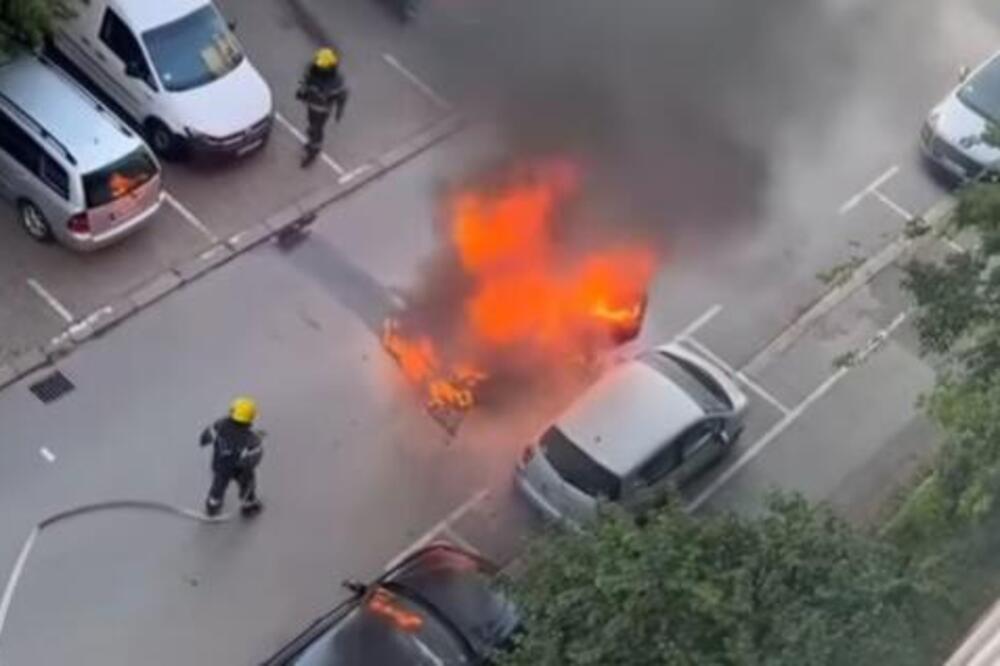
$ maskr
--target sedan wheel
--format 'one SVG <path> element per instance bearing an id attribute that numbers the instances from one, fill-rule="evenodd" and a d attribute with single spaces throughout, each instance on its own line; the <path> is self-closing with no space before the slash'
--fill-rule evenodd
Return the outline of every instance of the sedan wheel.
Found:
<path id="1" fill-rule="evenodd" d="M 53 236 L 52 230 L 43 213 L 38 209 L 36 205 L 28 201 L 22 201 L 19 206 L 19 214 L 21 223 L 26 232 L 35 240 L 41 242 L 47 242 L 52 240 Z"/>

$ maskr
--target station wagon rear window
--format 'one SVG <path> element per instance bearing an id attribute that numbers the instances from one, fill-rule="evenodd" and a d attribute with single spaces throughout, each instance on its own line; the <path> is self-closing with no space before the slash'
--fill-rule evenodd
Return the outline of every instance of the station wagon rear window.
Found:
<path id="1" fill-rule="evenodd" d="M 565 481 L 592 497 L 603 497 L 609 500 L 617 500 L 620 495 L 620 480 L 611 472 L 592 459 L 556 427 L 550 427 L 540 439 L 541 449 L 546 459 Z"/>
<path id="2" fill-rule="evenodd" d="M 145 149 L 139 148 L 125 157 L 99 170 L 87 174 L 82 178 L 88 208 L 98 208 L 130 193 L 155 177 L 158 172 L 157 166 Z"/>
<path id="3" fill-rule="evenodd" d="M 724 412 L 731 407 L 729 400 L 722 388 L 709 376 L 698 367 L 681 359 L 665 353 L 657 351 L 642 357 L 645 361 L 676 384 L 698 404 L 706 414 L 716 414 Z"/>

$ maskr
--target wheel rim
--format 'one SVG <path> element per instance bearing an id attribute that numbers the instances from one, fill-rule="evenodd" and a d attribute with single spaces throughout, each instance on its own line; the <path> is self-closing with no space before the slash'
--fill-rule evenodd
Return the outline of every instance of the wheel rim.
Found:
<path id="1" fill-rule="evenodd" d="M 44 238 L 48 233 L 48 227 L 41 214 L 35 206 L 31 204 L 24 204 L 22 210 L 22 221 L 29 234 L 37 238 Z"/>
<path id="2" fill-rule="evenodd" d="M 169 150 L 171 143 L 171 139 L 168 133 L 164 128 L 158 126 L 153 129 L 152 139 L 155 149 L 159 152 L 165 152 Z"/>

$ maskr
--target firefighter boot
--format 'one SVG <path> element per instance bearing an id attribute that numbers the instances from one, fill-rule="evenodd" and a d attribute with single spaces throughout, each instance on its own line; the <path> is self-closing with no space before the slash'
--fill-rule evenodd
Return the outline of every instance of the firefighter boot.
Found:
<path id="1" fill-rule="evenodd" d="M 205 512 L 208 517 L 215 517 L 220 513 L 222 506 L 222 501 L 208 496 L 205 503 Z"/>
<path id="2" fill-rule="evenodd" d="M 300 163 L 301 168 L 307 168 L 313 163 L 320 153 L 319 147 L 306 146 L 302 159 Z"/>

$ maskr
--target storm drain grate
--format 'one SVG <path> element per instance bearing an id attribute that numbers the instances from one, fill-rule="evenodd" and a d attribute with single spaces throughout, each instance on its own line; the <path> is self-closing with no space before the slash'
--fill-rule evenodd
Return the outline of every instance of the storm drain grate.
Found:
<path id="1" fill-rule="evenodd" d="M 65 375 L 58 371 L 31 385 L 28 389 L 40 400 L 46 404 L 53 402 L 74 389 L 74 385 Z"/>

